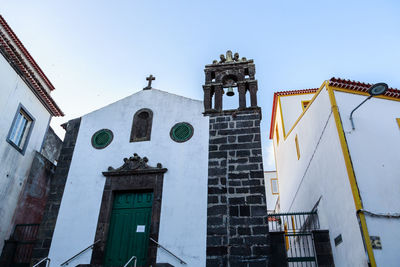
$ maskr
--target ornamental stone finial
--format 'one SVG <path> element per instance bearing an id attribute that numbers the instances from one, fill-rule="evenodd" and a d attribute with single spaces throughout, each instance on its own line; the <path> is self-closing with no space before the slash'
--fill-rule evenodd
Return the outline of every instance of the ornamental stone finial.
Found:
<path id="1" fill-rule="evenodd" d="M 229 49 L 226 53 L 226 62 L 233 62 L 232 53 L 231 49 L 230 51 Z"/>
<path id="2" fill-rule="evenodd" d="M 226 60 L 224 55 L 222 53 L 220 56 L 220 62 L 218 63 L 224 63 Z"/>
<path id="3" fill-rule="evenodd" d="M 236 52 L 234 55 L 234 59 L 233 57 L 234 61 L 239 62 L 240 61 L 239 57 L 239 53 Z"/>
<path id="4" fill-rule="evenodd" d="M 220 60 L 213 60 L 212 64 L 215 65 L 215 64 L 219 64 L 235 62 L 243 62 L 248 60 L 244 57 L 240 58 L 239 53 L 237 53 L 237 52 L 233 54 L 231 50 L 228 50 L 226 53 L 226 55 L 222 54 L 220 56 Z"/>
<path id="5" fill-rule="evenodd" d="M 145 170 L 150 170 L 155 169 L 155 167 L 152 167 L 147 164 L 149 160 L 147 159 L 149 158 L 145 157 L 141 158 L 137 153 L 133 153 L 133 157 L 125 158 L 123 159 L 124 163 L 121 167 L 117 168 L 110 167 L 108 168 L 108 172 L 118 172 L 125 171 L 142 170 L 147 169 Z M 159 163 L 158 163 L 156 168 L 162 168 L 161 167 L 163 166 Z"/>

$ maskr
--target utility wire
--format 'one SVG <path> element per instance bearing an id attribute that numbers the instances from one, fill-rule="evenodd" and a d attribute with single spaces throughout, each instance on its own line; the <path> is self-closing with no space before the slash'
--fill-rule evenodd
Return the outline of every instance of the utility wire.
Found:
<path id="1" fill-rule="evenodd" d="M 327 126 L 332 114 L 332 109 L 327 119 L 325 124 L 318 141 L 315 147 L 312 155 L 305 170 L 300 182 L 293 199 L 290 205 L 289 209 L 290 211 L 295 200 L 302 183 L 305 177 L 313 159 L 319 145 L 323 136 Z"/>
<path id="2" fill-rule="evenodd" d="M 392 219 L 400 219 L 400 213 L 389 213 L 385 214 L 381 213 L 376 213 L 361 209 L 357 211 L 358 213 L 361 212 L 372 217 L 380 217 Z"/>

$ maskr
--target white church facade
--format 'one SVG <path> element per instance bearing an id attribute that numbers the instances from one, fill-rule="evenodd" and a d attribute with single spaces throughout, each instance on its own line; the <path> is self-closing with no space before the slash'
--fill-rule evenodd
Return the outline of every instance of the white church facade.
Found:
<path id="1" fill-rule="evenodd" d="M 153 195 L 153 202 L 160 201 L 161 205 L 157 220 L 160 225 L 151 225 L 147 218 L 139 216 L 147 216 L 141 209 L 120 215 L 117 209 L 113 211 L 116 217 L 109 218 L 117 224 L 126 222 L 119 220 L 118 216 L 138 216 L 138 225 L 132 226 L 136 232 L 132 233 L 123 231 L 122 235 L 129 234 L 140 236 L 149 234 L 150 227 L 156 228 L 157 241 L 181 258 L 191 266 L 205 265 L 207 205 L 208 148 L 208 118 L 202 115 L 203 102 L 171 94 L 155 89 L 141 91 L 117 102 L 81 117 L 80 127 L 60 209 L 49 255 L 53 264 L 58 265 L 94 242 L 106 179 L 102 173 L 106 171 L 108 166 L 119 167 L 124 163 L 122 159 L 134 156 L 133 151 L 141 157 L 148 157 L 147 164 L 155 167 L 159 163 L 167 167 L 160 182 L 162 197 Z M 146 140 L 131 140 L 132 123 L 132 114 L 149 118 L 151 132 Z M 187 125 L 192 132 L 190 139 L 178 142 L 172 138 L 171 128 L 181 123 L 183 127 Z M 132 193 L 132 195 L 113 197 L 142 197 L 126 185 L 120 189 L 119 195 Z M 165 251 L 158 250 L 157 261 L 168 262 L 171 256 Z M 76 259 L 72 264 L 90 262 L 91 254 L 87 253 Z M 139 267 L 144 263 L 137 253 L 142 251 L 133 251 L 132 256 L 136 255 L 139 259 Z M 182 127 L 182 136 L 187 129 Z M 129 250 L 129 247 L 117 249 Z M 180 261 L 172 257 L 172 262 L 176 261 Z M 106 147 L 102 142 L 109 143 Z M 122 266 L 125 262 L 117 263 Z"/>
<path id="2" fill-rule="evenodd" d="M 141 91 L 65 124 L 66 134 L 55 176 L 57 181 L 52 186 L 34 252 L 33 263 L 45 258 L 51 259 L 51 265 L 112 266 L 180 266 L 267 266 L 269 249 L 267 213 L 260 133 L 261 109 L 257 105 L 257 85 L 253 60 L 242 59 L 228 51 L 226 55 L 221 55 L 220 60 L 205 66 L 204 100 L 200 101 L 168 93 L 151 87 L 152 76 L 148 77 L 149 85 Z M 223 95 L 238 97 L 238 107 L 231 110 L 223 109 Z M 246 103 L 246 95 L 250 96 L 250 103 Z"/>
<path id="3" fill-rule="evenodd" d="M 398 246 L 400 219 L 400 205 L 398 200 L 400 196 L 400 156 L 400 90 L 390 88 L 383 94 L 368 98 L 371 84 L 333 78 L 322 84 L 320 88 L 301 90 L 277 92 L 274 96 L 270 133 L 275 152 L 280 198 L 280 212 L 308 211 L 317 213 L 321 228 L 328 229 L 335 266 L 397 266 L 400 261 Z M 358 107 L 365 99 L 367 101 Z"/>

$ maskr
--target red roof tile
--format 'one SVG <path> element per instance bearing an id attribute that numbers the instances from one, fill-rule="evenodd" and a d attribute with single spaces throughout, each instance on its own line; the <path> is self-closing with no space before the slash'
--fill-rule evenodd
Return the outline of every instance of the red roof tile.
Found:
<path id="1" fill-rule="evenodd" d="M 54 90 L 55 88 L 43 72 L 39 66 L 35 61 L 27 50 L 7 23 L 4 18 L 0 15 L 0 23 L 5 29 L 12 39 L 17 45 L 23 53 L 27 58 L 28 60 L 39 74 L 42 79 L 43 79 L 50 89 L 50 90 Z"/>
<path id="2" fill-rule="evenodd" d="M 8 25 L 2 16 L 0 14 L 0 49 L 2 53 L 12 66 L 17 69 L 20 76 L 27 84 L 50 112 L 54 116 L 64 116 L 64 114 L 46 90 L 44 86 L 46 86 L 52 91 L 54 87 L 47 78 L 17 37 Z M 37 74 L 42 80 L 42 81 L 38 79 Z"/>
<path id="3" fill-rule="evenodd" d="M 355 81 L 332 77 L 329 81 L 329 85 L 337 88 L 341 88 L 355 91 L 368 93 L 368 89 L 374 84 L 371 84 Z M 275 122 L 277 100 L 278 96 L 283 96 L 299 94 L 311 93 L 315 93 L 319 88 L 311 88 L 313 89 L 295 90 L 291 91 L 287 91 L 275 92 L 274 95 L 273 105 L 271 118 L 270 135 L 270 139 L 272 139 L 273 133 L 273 126 Z M 400 90 L 396 88 L 390 88 L 385 92 L 384 96 L 396 98 L 400 98 Z"/>
<path id="4" fill-rule="evenodd" d="M 314 93 L 319 89 L 317 88 L 309 88 L 311 89 L 295 90 L 287 91 L 283 91 L 275 92 L 274 95 L 272 111 L 271 117 L 270 136 L 269 138 L 272 139 L 274 129 L 273 128 L 274 122 L 275 124 L 276 110 L 278 96 L 286 96 L 290 95 L 305 94 Z"/>
<path id="5" fill-rule="evenodd" d="M 273 93 L 276 94 L 278 96 L 295 95 L 298 94 L 303 94 L 314 93 L 320 88 L 311 88 L 309 89 L 296 90 L 286 91 L 281 91 Z"/>
<path id="6" fill-rule="evenodd" d="M 361 82 L 354 81 L 338 78 L 332 77 L 329 81 L 329 85 L 333 86 L 334 87 L 352 90 L 360 92 L 363 92 L 368 93 L 368 89 L 374 84 L 370 84 Z M 384 96 L 398 98 L 400 98 L 400 90 L 399 90 L 395 88 L 390 88 L 385 92 Z"/>

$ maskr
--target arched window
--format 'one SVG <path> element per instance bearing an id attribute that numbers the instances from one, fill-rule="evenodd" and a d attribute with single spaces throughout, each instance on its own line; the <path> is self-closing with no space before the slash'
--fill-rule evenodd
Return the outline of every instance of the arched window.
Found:
<path id="1" fill-rule="evenodd" d="M 131 131 L 130 142 L 149 141 L 151 136 L 151 132 L 153 115 L 152 111 L 149 109 L 144 108 L 136 112 L 133 118 L 132 129 Z"/>

